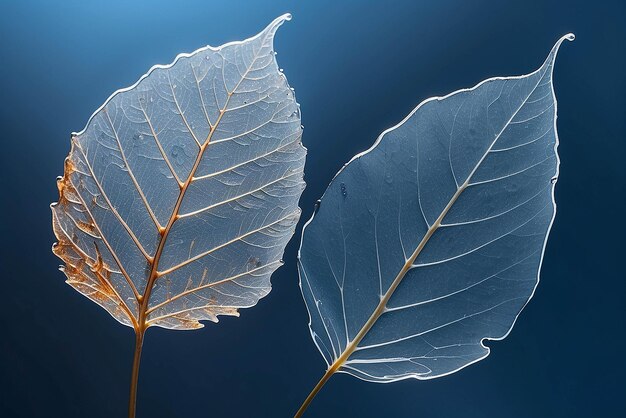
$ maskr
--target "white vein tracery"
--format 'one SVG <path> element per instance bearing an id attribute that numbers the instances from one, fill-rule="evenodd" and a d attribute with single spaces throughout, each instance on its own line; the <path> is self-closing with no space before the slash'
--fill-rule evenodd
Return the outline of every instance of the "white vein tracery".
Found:
<path id="1" fill-rule="evenodd" d="M 329 367 L 326 377 L 339 370 L 369 381 L 386 382 L 409 378 L 428 379 L 446 375 L 486 357 L 490 350 L 482 344 L 485 339 L 503 339 L 534 292 L 547 237 L 555 212 L 553 193 L 558 172 L 556 104 L 552 83 L 553 63 L 562 41 L 574 39 L 570 34 L 559 40 L 540 69 L 526 76 L 488 79 L 473 88 L 423 102 L 401 123 L 383 133 L 371 149 L 355 157 L 337 174 L 321 200 L 318 211 L 305 226 L 299 256 L 301 289 L 309 311 L 312 336 Z"/>
<path id="2" fill-rule="evenodd" d="M 292 90 L 277 65 L 272 45 L 276 30 L 290 15 L 276 19 L 256 37 L 215 48 L 208 47 L 178 57 L 170 66 L 155 66 L 132 87 L 114 93 L 92 117 L 83 131 L 74 135 L 64 177 L 59 180 L 60 200 L 52 206 L 55 232 L 59 241 L 54 251 L 64 262 L 68 283 L 106 309 L 116 320 L 135 328 L 152 325 L 175 329 L 201 328 L 200 320 L 217 321 L 217 314 L 236 315 L 239 308 L 252 306 L 270 291 L 270 276 L 282 263 L 282 254 L 299 218 L 298 199 L 304 187 L 303 170 L 306 151 L 301 144 L 300 112 Z"/>

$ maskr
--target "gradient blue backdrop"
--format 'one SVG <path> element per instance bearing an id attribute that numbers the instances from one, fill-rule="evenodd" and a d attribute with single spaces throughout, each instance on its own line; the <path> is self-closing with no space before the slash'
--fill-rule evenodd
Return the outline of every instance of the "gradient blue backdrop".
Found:
<path id="1" fill-rule="evenodd" d="M 177 53 L 252 36 L 279 14 L 290 10 L 295 18 L 280 29 L 276 43 L 279 65 L 284 68 L 302 106 L 305 144 L 309 150 L 306 172 L 307 188 L 301 201 L 304 222 L 335 172 L 355 154 L 369 147 L 380 132 L 398 122 L 423 99 L 473 85 L 490 76 L 518 75 L 535 69 L 561 34 L 575 32 L 578 40 L 563 46 L 556 66 L 555 83 L 559 104 L 561 175 L 556 191 L 559 210 L 548 244 L 539 289 L 507 340 L 492 343 L 491 357 L 456 374 L 433 381 L 407 381 L 385 385 L 366 383 L 345 375 L 335 375 L 313 403 L 306 417 L 626 417 L 626 279 L 624 270 L 626 97 L 625 78 L 626 6 L 624 1 L 469 1 L 465 0 L 349 1 L 111 1 L 3 1 L 0 5 L 0 162 L 2 193 L 0 208 L 0 417 L 120 418 L 125 415 L 134 333 L 66 285 L 50 249 L 53 240 L 48 204 L 57 198 L 55 177 L 61 174 L 71 131 L 81 130 L 91 114 L 114 90 L 132 84 L 155 63 L 170 63 Z M 296 258 L 299 231 L 286 250 L 286 265 L 273 276 L 274 291 L 256 307 L 195 332 L 148 331 L 140 379 L 138 417 L 290 417 L 324 370 L 324 364 L 311 339 L 297 281 Z"/>

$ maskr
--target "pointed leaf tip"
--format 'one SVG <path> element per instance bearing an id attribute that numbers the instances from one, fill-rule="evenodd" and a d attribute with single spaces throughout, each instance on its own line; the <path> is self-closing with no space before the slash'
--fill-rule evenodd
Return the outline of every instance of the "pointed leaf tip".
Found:
<path id="1" fill-rule="evenodd" d="M 277 30 L 284 22 L 289 21 L 292 19 L 292 15 L 290 13 L 286 13 L 282 15 L 273 20 L 266 28 L 263 32 L 268 33 L 272 36 L 274 35 Z"/>
<path id="2" fill-rule="evenodd" d="M 566 40 L 571 42 L 575 40 L 575 35 L 572 33 L 567 33 L 567 34 L 558 39 L 556 43 L 555 43 L 543 64 L 541 68 L 545 68 L 547 66 L 551 66 L 553 65 L 561 45 Z"/>
<path id="3" fill-rule="evenodd" d="M 553 48 L 553 52 L 557 52 L 561 44 L 566 40 L 571 42 L 575 40 L 575 35 L 572 33 L 568 33 L 564 35 L 563 35 L 556 43 Z"/>

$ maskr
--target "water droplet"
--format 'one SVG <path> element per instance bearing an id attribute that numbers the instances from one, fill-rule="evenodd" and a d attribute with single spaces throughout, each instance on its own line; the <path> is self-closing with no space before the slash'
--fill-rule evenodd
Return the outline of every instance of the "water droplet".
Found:
<path id="1" fill-rule="evenodd" d="M 154 99 L 153 97 L 150 97 L 150 101 L 151 103 L 155 100 Z"/>
<path id="2" fill-rule="evenodd" d="M 132 143 L 134 147 L 139 147 L 145 144 L 145 139 L 144 135 L 139 133 L 135 133 L 132 137 Z"/>
<path id="3" fill-rule="evenodd" d="M 304 125 L 299 126 L 302 128 L 300 129 L 304 129 Z"/>
<path id="4" fill-rule="evenodd" d="M 281 68 L 278 70 L 282 73 L 284 70 Z"/>
<path id="5" fill-rule="evenodd" d="M 163 165 L 158 167 L 158 169 L 161 175 L 168 179 L 172 179 L 174 178 L 170 170 L 166 165 Z"/>
<path id="6" fill-rule="evenodd" d="M 257 268 L 261 266 L 262 264 L 259 258 L 254 256 L 251 256 L 248 261 L 249 267 L 252 268 Z"/>
<path id="7" fill-rule="evenodd" d="M 559 177 L 553 177 L 554 178 L 551 178 L 550 182 L 552 183 L 550 184 L 555 184 L 557 182 L 558 178 Z"/>
<path id="8" fill-rule="evenodd" d="M 321 200 L 317 200 L 314 205 L 314 214 L 316 214 L 319 209 L 321 205 Z"/>
<path id="9" fill-rule="evenodd" d="M 344 198 L 348 196 L 346 185 L 343 183 L 341 183 L 340 186 L 341 192 Z"/>
<path id="10" fill-rule="evenodd" d="M 184 150 L 181 146 L 175 144 L 172 148 L 170 153 L 174 160 L 178 165 L 182 165 L 184 160 L 185 155 Z"/>
<path id="11" fill-rule="evenodd" d="M 391 174 L 387 174 L 385 177 L 385 182 L 388 184 L 392 184 L 393 182 L 393 178 Z"/>

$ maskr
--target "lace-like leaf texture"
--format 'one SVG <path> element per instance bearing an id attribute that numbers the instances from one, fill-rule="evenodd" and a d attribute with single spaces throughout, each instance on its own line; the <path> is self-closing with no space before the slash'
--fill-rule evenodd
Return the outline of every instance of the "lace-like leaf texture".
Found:
<path id="1" fill-rule="evenodd" d="M 207 47 L 178 57 L 170 66 L 155 66 L 132 87 L 114 93 L 89 121 L 84 131 L 72 135 L 70 154 L 66 160 L 64 176 L 58 180 L 59 202 L 52 205 L 53 225 L 58 242 L 52 249 L 66 264 L 62 268 L 70 285 L 108 311 L 120 323 L 137 328 L 153 326 L 175 329 L 201 328 L 200 320 L 217 321 L 217 315 L 238 315 L 237 308 L 250 307 L 271 291 L 270 276 L 282 263 L 281 258 L 299 217 L 298 200 L 304 188 L 303 173 L 306 150 L 301 144 L 302 131 L 299 107 L 283 73 L 278 69 L 272 44 L 276 29 L 291 16 L 283 15 L 256 36 L 245 41 L 226 44 L 218 48 Z"/>
<path id="2" fill-rule="evenodd" d="M 309 311 L 311 334 L 331 371 L 345 372 L 367 381 L 388 382 L 409 378 L 428 379 L 450 374 L 489 355 L 482 341 L 504 339 L 535 290 L 547 237 L 555 214 L 554 188 L 558 172 L 556 105 L 552 81 L 553 65 L 559 47 L 565 39 L 574 40 L 571 34 L 559 40 L 540 69 L 526 76 L 489 79 L 472 88 L 422 102 L 404 121 L 383 133 L 370 150 L 356 156 L 338 173 L 323 196 L 318 211 L 305 227 L 299 257 L 301 288 Z"/>

